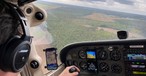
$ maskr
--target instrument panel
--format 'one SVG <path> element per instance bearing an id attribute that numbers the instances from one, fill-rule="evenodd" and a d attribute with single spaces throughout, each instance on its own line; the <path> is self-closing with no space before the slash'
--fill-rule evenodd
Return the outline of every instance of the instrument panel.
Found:
<path id="1" fill-rule="evenodd" d="M 65 65 L 66 66 L 75 65 L 81 70 L 80 72 L 80 76 L 118 76 L 146 76 L 146 40 L 144 39 L 141 39 L 137 40 L 125 40 L 109 41 L 91 42 L 84 42 L 71 44 L 65 47 L 61 50 L 60 56 L 61 60 Z"/>

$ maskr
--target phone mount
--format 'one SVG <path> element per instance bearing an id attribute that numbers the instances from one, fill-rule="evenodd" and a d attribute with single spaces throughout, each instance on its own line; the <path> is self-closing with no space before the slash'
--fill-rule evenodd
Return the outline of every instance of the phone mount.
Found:
<path id="1" fill-rule="evenodd" d="M 56 51 L 57 53 L 57 48 L 51 47 L 53 48 L 47 48 L 43 50 L 45 52 L 46 56 L 46 64 L 45 68 L 48 70 L 56 70 L 58 67 L 57 59 L 57 55 Z"/>
<path id="2" fill-rule="evenodd" d="M 128 37 L 128 32 L 126 31 L 118 31 L 117 33 L 117 37 L 120 39 L 127 39 Z"/>

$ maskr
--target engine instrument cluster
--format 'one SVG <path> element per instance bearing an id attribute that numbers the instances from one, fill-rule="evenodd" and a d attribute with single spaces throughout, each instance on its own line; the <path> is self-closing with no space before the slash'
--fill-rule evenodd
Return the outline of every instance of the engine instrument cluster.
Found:
<path id="1" fill-rule="evenodd" d="M 138 40 L 127 40 L 111 41 L 93 42 L 89 42 L 75 43 L 67 46 L 62 49 L 60 55 L 61 60 L 66 66 L 75 65 L 81 70 L 80 75 L 81 76 L 119 76 L 146 76 L 146 40 L 142 39 Z"/>

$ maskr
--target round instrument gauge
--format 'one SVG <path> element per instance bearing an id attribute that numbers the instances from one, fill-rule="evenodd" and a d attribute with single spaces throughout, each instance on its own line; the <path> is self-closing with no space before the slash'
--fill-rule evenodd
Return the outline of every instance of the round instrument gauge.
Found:
<path id="1" fill-rule="evenodd" d="M 109 71 L 109 67 L 107 63 L 103 62 L 102 61 L 99 65 L 99 70 L 102 72 L 108 72 Z"/>
<path id="2" fill-rule="evenodd" d="M 102 50 L 98 52 L 98 57 L 100 60 L 104 60 L 108 58 L 108 55 L 106 51 Z"/>
<path id="3" fill-rule="evenodd" d="M 86 57 L 86 52 L 84 51 L 80 51 L 79 53 L 79 57 L 83 59 L 87 58 Z"/>
<path id="4" fill-rule="evenodd" d="M 82 70 L 86 70 L 88 66 L 87 67 L 87 62 L 82 62 L 84 61 L 80 62 L 80 67 Z"/>
<path id="5" fill-rule="evenodd" d="M 121 66 L 117 64 L 114 64 L 111 66 L 112 72 L 117 73 L 121 73 L 122 71 L 122 67 Z"/>
<path id="6" fill-rule="evenodd" d="M 110 52 L 110 54 L 111 60 L 117 61 L 121 59 L 121 53 L 118 51 L 114 51 Z"/>

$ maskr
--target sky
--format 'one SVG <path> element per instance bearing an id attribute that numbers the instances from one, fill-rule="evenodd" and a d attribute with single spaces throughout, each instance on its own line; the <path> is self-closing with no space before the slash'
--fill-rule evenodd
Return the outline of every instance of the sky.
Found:
<path id="1" fill-rule="evenodd" d="M 59 3 L 67 4 L 72 5 L 82 6 L 87 7 L 97 8 L 109 10 L 124 12 L 133 13 L 137 14 L 146 15 L 146 0 L 42 0 L 45 1 Z"/>

